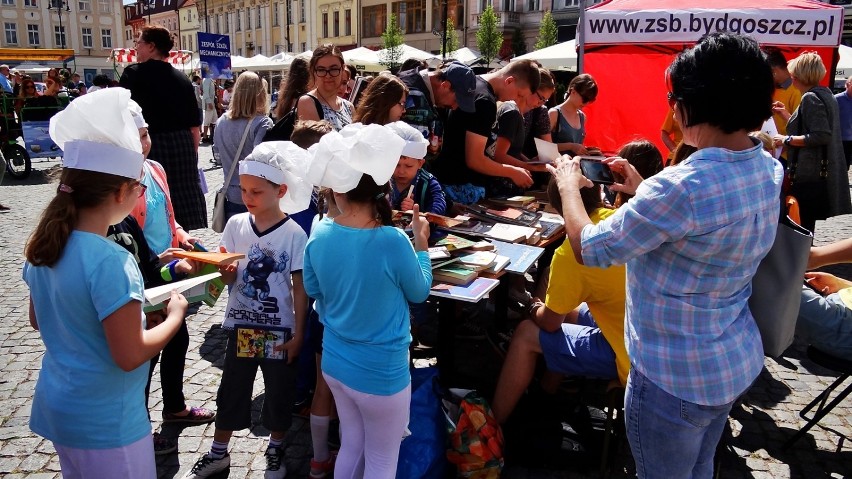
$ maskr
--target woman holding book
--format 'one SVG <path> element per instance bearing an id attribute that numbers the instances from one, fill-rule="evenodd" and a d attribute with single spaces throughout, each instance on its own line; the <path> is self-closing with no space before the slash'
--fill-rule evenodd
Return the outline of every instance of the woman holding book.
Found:
<path id="1" fill-rule="evenodd" d="M 335 477 L 365 477 L 382 479 L 395 477 L 400 444 L 408 421 L 411 391 L 408 355 L 410 341 L 408 301 L 421 302 L 428 297 L 432 276 L 427 244 L 428 226 L 419 216 L 419 207 L 414 205 L 414 249 L 405 233 L 392 226 L 390 205 L 387 199 L 388 182 L 406 143 L 389 129 L 378 125 L 353 125 L 344 129 L 344 135 L 333 132 L 321 138 L 308 171 L 308 179 L 315 184 L 332 188 L 336 202 L 342 213 L 333 221 L 323 220 L 314 229 L 306 247 L 304 259 L 304 284 L 308 295 L 314 298 L 324 327 L 322 372 L 334 396 L 341 422 L 342 446 L 335 467 Z"/>

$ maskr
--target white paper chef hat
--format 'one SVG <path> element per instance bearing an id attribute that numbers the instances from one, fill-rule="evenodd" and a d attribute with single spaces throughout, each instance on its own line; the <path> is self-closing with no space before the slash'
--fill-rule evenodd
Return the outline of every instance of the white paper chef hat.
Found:
<path id="1" fill-rule="evenodd" d="M 51 138 L 63 151 L 63 165 L 67 168 L 96 171 L 134 179 L 140 178 L 144 159 L 138 129 L 129 108 L 130 92 L 122 88 L 108 88 L 75 98 L 66 108 L 55 115 L 50 120 L 49 133 Z"/>
<path id="2" fill-rule="evenodd" d="M 239 174 L 260 177 L 279 185 L 283 184 L 287 186 L 287 191 L 280 201 L 280 209 L 289 214 L 300 212 L 308 208 L 313 189 L 311 184 L 305 180 L 306 171 L 310 160 L 310 153 L 289 141 L 274 141 L 261 143 L 243 160 L 239 164 Z"/>
<path id="3" fill-rule="evenodd" d="M 136 102 L 131 99 L 129 102 L 128 107 L 134 120 L 137 129 L 146 128 L 148 127 L 143 115 L 141 107 Z"/>
<path id="4" fill-rule="evenodd" d="M 392 122 L 385 126 L 393 131 L 406 142 L 400 155 L 418 159 L 424 159 L 426 155 L 429 143 L 420 131 L 403 121 Z"/>
<path id="5" fill-rule="evenodd" d="M 311 147 L 311 160 L 307 173 L 307 180 L 314 185 L 327 187 L 338 193 L 345 193 L 355 188 L 363 174 L 370 175 L 377 185 L 382 185 L 388 182 L 392 175 L 406 142 L 390 129 L 376 124 L 366 125 L 355 123 L 345 127 L 339 132 L 331 132 L 323 136 L 317 144 Z"/>

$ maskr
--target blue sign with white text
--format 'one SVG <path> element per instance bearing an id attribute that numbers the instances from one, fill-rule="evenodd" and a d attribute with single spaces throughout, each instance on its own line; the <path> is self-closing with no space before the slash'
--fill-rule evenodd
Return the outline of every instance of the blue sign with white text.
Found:
<path id="1" fill-rule="evenodd" d="M 222 79 L 231 79 L 233 76 L 231 70 L 230 40 L 228 35 L 223 35 L 199 32 L 197 35 L 199 48 L 200 65 L 203 78 Z"/>

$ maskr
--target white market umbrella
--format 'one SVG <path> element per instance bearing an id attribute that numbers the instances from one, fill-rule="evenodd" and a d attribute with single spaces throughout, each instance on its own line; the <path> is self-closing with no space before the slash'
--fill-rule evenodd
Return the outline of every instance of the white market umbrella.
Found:
<path id="1" fill-rule="evenodd" d="M 343 52 L 343 56 L 346 63 L 355 66 L 356 70 L 363 71 L 377 72 L 387 69 L 380 62 L 377 52 L 365 47 L 360 47 Z"/>
<path id="2" fill-rule="evenodd" d="M 522 55 L 513 58 L 509 61 L 528 59 L 537 61 L 545 68 L 552 70 L 565 70 L 576 71 L 577 65 L 577 61 L 576 40 L 570 40 Z"/>
<path id="3" fill-rule="evenodd" d="M 846 78 L 852 75 L 852 48 L 845 45 L 839 45 L 839 60 L 836 69 L 836 76 Z"/>
<path id="4" fill-rule="evenodd" d="M 401 63 L 411 58 L 415 59 L 430 62 L 440 61 L 440 58 L 432 54 L 404 44 L 400 46 L 402 49 L 402 54 L 398 61 Z M 377 52 L 376 51 L 379 61 L 384 61 L 389 50 L 385 49 Z"/>
<path id="5" fill-rule="evenodd" d="M 467 65 L 471 65 L 476 62 L 482 57 L 479 51 L 467 47 L 463 47 L 448 53 L 447 58 L 449 59 L 456 60 Z"/>

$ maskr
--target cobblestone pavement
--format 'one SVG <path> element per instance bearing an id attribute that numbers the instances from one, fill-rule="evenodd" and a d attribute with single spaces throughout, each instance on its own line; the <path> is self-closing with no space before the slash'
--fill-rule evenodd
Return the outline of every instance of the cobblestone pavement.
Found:
<path id="1" fill-rule="evenodd" d="M 817 427 L 785 453 L 780 444 L 803 424 L 797 412 L 836 378 L 835 374 L 816 365 L 805 358 L 803 345 L 797 343 L 780 360 L 766 359 L 764 371 L 741 405 L 734 410 L 730 422 L 733 433 L 723 458 L 722 477 L 805 478 L 852 476 L 852 451 L 834 431 L 845 437 L 852 437 L 851 406 L 849 398 L 821 422 L 833 431 Z M 22 182 L 7 177 L 0 189 L 0 203 L 11 207 L 11 211 L 0 214 L 0 321 L 0 477 L 12 478 L 46 479 L 60 477 L 58 459 L 50 442 L 29 431 L 30 401 L 39 372 L 43 346 L 38 333 L 30 328 L 27 317 L 27 290 L 21 278 L 23 244 L 57 186 L 46 181 L 46 173 L 57 169 L 58 162 L 36 161 L 32 177 Z M 189 405 L 215 408 L 215 396 L 220 375 L 225 338 L 219 326 L 226 301 L 223 297 L 214 308 L 205 307 L 187 319 L 191 335 L 184 389 Z M 254 428 L 236 433 L 231 443 L 232 465 L 229 478 L 261 477 L 265 463 L 263 455 L 269 433 L 258 424 L 263 385 L 259 379 L 255 384 Z M 166 424 L 162 434 L 178 439 L 179 453 L 158 458 L 159 478 L 180 477 L 210 445 L 214 428 L 211 424 L 181 428 Z M 286 463 L 291 478 L 307 477 L 311 452 L 309 425 L 305 419 L 295 417 L 287 440 Z M 573 470 L 550 470 L 507 467 L 504 478 L 557 478 L 596 477 L 596 473 Z M 818 244 L 852 236 L 852 215 L 817 223 Z M 202 146 L 200 156 L 211 191 L 206 197 L 212 205 L 212 189 L 222 181 L 222 169 L 209 169 L 210 147 Z M 162 405 L 158 377 L 155 373 L 150 400 L 151 415 L 155 428 L 160 428 Z M 623 465 L 630 463 L 629 454 L 623 446 L 614 461 L 616 477 L 629 477 Z M 207 244 L 217 244 L 217 235 L 209 229 L 193 232 Z M 852 268 L 835 268 L 839 274 L 852 278 Z"/>

